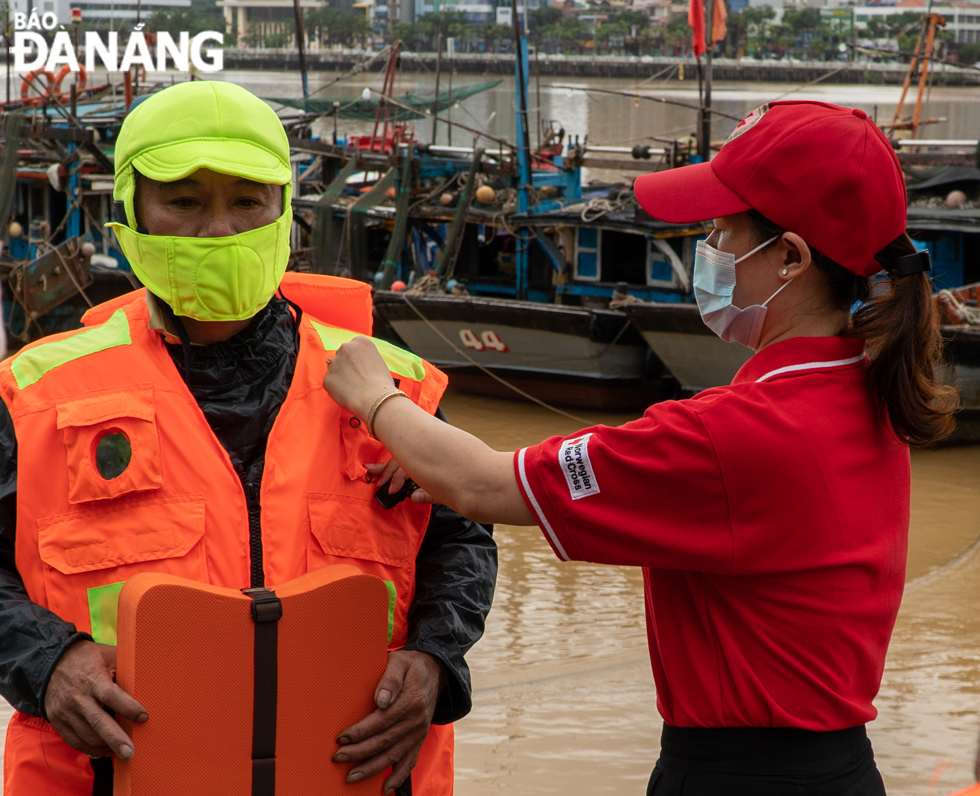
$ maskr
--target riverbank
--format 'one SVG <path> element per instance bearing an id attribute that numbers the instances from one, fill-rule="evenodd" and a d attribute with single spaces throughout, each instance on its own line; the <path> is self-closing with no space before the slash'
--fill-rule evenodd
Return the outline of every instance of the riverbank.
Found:
<path id="1" fill-rule="evenodd" d="M 821 78 L 823 83 L 870 85 L 901 85 L 908 69 L 904 64 L 856 62 L 850 65 L 832 62 L 772 61 L 721 58 L 713 60 L 713 80 L 746 83 L 807 83 Z M 673 77 L 678 78 L 682 64 L 685 82 L 697 82 L 696 62 L 692 58 L 637 56 L 542 55 L 531 62 L 531 74 L 551 77 L 645 79 L 663 72 L 664 77 L 675 67 Z M 229 49 L 224 50 L 225 69 L 276 71 L 299 69 L 298 53 L 294 50 Z M 450 60 L 443 58 L 441 69 L 452 67 L 457 74 L 514 75 L 514 60 L 511 54 L 483 53 L 457 54 Z M 308 71 L 347 72 L 370 57 L 367 53 L 349 50 L 306 53 Z M 940 64 L 933 73 L 933 84 L 937 86 L 965 86 L 980 85 L 980 70 Z M 402 57 L 400 67 L 403 72 L 434 72 L 436 65 L 436 53 L 413 53 L 408 57 Z M 385 59 L 379 59 L 365 70 L 379 73 L 384 67 Z"/>

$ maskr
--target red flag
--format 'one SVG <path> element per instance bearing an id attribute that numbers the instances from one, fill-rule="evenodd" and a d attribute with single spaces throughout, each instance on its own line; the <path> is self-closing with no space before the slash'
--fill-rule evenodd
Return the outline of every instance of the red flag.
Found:
<path id="1" fill-rule="evenodd" d="M 713 13 L 712 38 L 715 44 L 725 38 L 727 34 L 727 26 L 726 24 L 727 12 L 724 0 L 714 0 Z"/>
<path id="2" fill-rule="evenodd" d="M 691 0 L 689 8 L 688 20 L 693 32 L 693 48 L 697 58 L 707 49 L 706 44 L 707 33 L 705 27 L 706 21 L 705 16 L 704 0 Z M 712 39 L 715 44 L 724 39 L 727 33 L 726 19 L 728 14 L 723 0 L 714 0 L 713 7 L 712 32 Z"/>
<path id="3" fill-rule="evenodd" d="M 693 48 L 697 58 L 706 50 L 705 11 L 703 0 L 691 0 L 689 8 L 688 21 L 693 33 Z"/>

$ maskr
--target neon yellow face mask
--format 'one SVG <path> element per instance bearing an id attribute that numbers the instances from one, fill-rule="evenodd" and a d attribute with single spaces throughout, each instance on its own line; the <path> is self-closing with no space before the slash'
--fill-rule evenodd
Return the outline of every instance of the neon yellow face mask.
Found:
<path id="1" fill-rule="evenodd" d="M 110 223 L 134 271 L 148 290 L 171 307 L 176 315 L 190 317 L 200 321 L 231 321 L 251 318 L 266 306 L 275 293 L 286 269 L 289 256 L 289 238 L 292 219 L 292 210 L 288 208 L 278 220 L 270 224 L 232 236 L 210 238 L 157 236 L 139 233 L 120 223 Z"/>
<path id="2" fill-rule="evenodd" d="M 227 82 L 196 81 L 172 86 L 146 99 L 128 114 L 116 142 L 114 199 L 120 221 L 110 224 L 134 272 L 150 292 L 169 305 L 176 315 L 203 321 L 246 320 L 260 311 L 274 295 L 288 263 L 291 222 L 292 175 L 287 137 L 280 120 L 268 105 L 241 87 Z M 172 182 L 191 175 L 202 168 L 263 183 L 283 186 L 283 214 L 273 223 L 232 236 L 211 238 L 151 235 L 134 228 L 136 172 L 161 182 Z"/>

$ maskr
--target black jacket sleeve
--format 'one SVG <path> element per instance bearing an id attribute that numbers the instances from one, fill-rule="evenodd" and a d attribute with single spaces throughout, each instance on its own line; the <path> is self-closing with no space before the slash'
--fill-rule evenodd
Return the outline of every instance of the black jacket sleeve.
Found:
<path id="1" fill-rule="evenodd" d="M 472 689 L 469 670 L 463 656 L 482 636 L 485 620 L 491 606 L 497 571 L 497 551 L 490 529 L 468 520 L 446 506 L 436 504 L 432 511 L 428 527 L 416 560 L 416 594 L 408 613 L 409 635 L 405 649 L 422 651 L 431 654 L 441 662 L 446 676 L 446 684 L 439 696 L 433 719 L 433 724 L 446 724 L 463 718 L 472 707 Z"/>
<path id="2" fill-rule="evenodd" d="M 6 405 L 0 400 L 0 694 L 18 710 L 36 716 L 44 716 L 43 706 L 46 687 L 56 663 L 69 645 L 79 640 L 91 640 L 91 636 L 77 632 L 73 624 L 65 622 L 53 613 L 30 600 L 15 562 L 17 463 L 17 446 L 13 422 Z"/>

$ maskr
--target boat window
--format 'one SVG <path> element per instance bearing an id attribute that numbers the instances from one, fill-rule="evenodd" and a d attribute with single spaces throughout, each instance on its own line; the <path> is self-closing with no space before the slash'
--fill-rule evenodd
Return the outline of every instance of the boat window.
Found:
<path id="1" fill-rule="evenodd" d="M 646 283 L 649 287 L 676 288 L 681 286 L 681 281 L 678 276 L 678 269 L 685 271 L 683 263 L 684 257 L 683 247 L 685 239 L 672 238 L 658 241 L 648 239 Z M 672 264 L 670 252 L 674 252 L 674 261 Z"/>
<path id="2" fill-rule="evenodd" d="M 589 227 L 579 227 L 577 231 L 577 239 L 575 263 L 575 279 L 590 281 L 599 281 L 601 277 L 599 255 L 602 238 L 602 230 Z"/>

